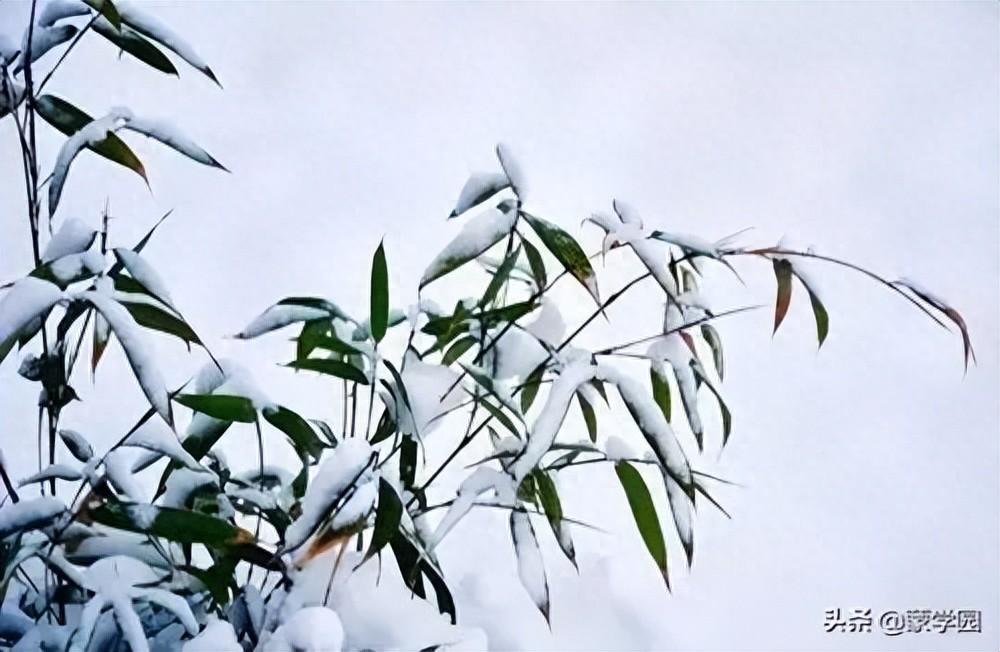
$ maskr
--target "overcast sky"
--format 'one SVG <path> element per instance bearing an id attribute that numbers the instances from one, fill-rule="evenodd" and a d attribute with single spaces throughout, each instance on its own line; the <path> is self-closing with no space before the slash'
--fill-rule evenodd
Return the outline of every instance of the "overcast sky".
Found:
<path id="1" fill-rule="evenodd" d="M 883 288 L 838 268 L 815 268 L 831 318 L 831 335 L 819 354 L 806 296 L 798 292 L 786 323 L 772 340 L 770 309 L 719 322 L 727 353 L 726 393 L 735 421 L 730 446 L 718 457 L 717 420 L 701 467 L 743 484 L 717 492 L 734 519 L 701 508 L 696 520 L 696 560 L 690 573 L 674 553 L 674 593 L 667 596 L 648 562 L 610 469 L 562 478 L 567 514 L 602 524 L 610 534 L 580 532 L 581 581 L 552 546 L 545 551 L 555 580 L 552 637 L 516 588 L 505 524 L 479 513 L 455 532 L 461 544 L 444 548 L 445 568 L 456 581 L 489 565 L 486 583 L 463 582 L 461 591 L 497 591 L 501 600 L 520 601 L 531 643 L 553 648 L 631 646 L 685 650 L 996 650 L 1000 548 L 998 466 L 998 7 L 996 3 L 525 4 L 186 3 L 153 5 L 157 14 L 193 42 L 221 79 L 223 91 L 180 63 L 181 79 L 158 75 L 90 37 L 53 79 L 51 90 L 96 115 L 123 103 L 139 114 L 170 119 L 231 169 L 230 175 L 191 164 L 153 143 L 135 141 L 154 193 L 138 177 L 85 155 L 73 167 L 58 213 L 94 220 L 110 196 L 115 243 L 131 244 L 167 209 L 175 210 L 147 250 L 189 319 L 214 347 L 251 365 L 272 395 L 311 416 L 328 412 L 333 386 L 278 370 L 292 352 L 283 335 L 248 344 L 222 339 L 279 297 L 319 293 L 363 314 L 371 253 L 385 235 L 395 305 L 410 303 L 425 265 L 457 228 L 444 220 L 469 172 L 495 167 L 491 147 L 501 139 L 515 150 L 533 185 L 528 208 L 575 231 L 582 216 L 627 198 L 652 226 L 716 238 L 754 225 L 742 241 L 767 245 L 784 235 L 884 273 L 918 278 L 964 312 L 980 363 L 963 376 L 960 342 Z M 82 374 L 75 385 L 85 401 L 66 410 L 64 421 L 108 445 L 145 409 L 118 348 L 99 368 L 96 388 Z M 981 609 L 983 634 L 824 634 L 824 609 Z M 31 260 L 14 134 L 10 119 L 0 122 L 0 280 L 23 276 Z M 17 378 L 14 355 L 1 366 L 0 441 L 8 461 L 25 475 L 34 467 L 34 390 Z M 773 301 L 773 277 L 767 264 L 743 261 L 746 289 L 723 273 L 711 275 L 717 309 Z M 661 313 L 649 294 L 622 306 L 590 341 L 609 343 L 655 330 Z M 171 383 L 186 378 L 204 359 L 167 340 L 155 340 Z M 585 295 L 570 288 L 564 295 L 570 325 L 588 310 Z M 599 273 L 606 294 L 629 276 L 610 260 Z M 0 29 L 10 30 L 26 5 L 0 1 Z M 630 424 L 604 413 L 601 434 L 635 434 Z M 43 125 L 43 167 L 51 167 L 59 140 Z M 584 231 L 586 249 L 599 246 L 597 234 Z"/>

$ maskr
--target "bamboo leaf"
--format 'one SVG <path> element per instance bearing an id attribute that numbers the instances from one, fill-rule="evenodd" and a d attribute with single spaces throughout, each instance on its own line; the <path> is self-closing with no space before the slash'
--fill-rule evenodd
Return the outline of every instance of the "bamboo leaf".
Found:
<path id="1" fill-rule="evenodd" d="M 180 394 L 174 397 L 175 401 L 193 410 L 224 421 L 234 422 L 253 423 L 256 419 L 256 411 L 251 400 L 243 396 L 208 394 Z"/>
<path id="2" fill-rule="evenodd" d="M 290 362 L 283 365 L 298 370 L 314 371 L 326 375 L 333 376 L 364 385 L 369 385 L 369 380 L 363 371 L 348 363 L 332 359 L 309 358 Z"/>
<path id="3" fill-rule="evenodd" d="M 38 113 L 44 120 L 59 131 L 69 137 L 91 122 L 94 118 L 65 100 L 52 95 L 47 94 L 38 98 L 35 105 Z M 143 164 L 125 142 L 120 139 L 116 134 L 109 132 L 106 138 L 87 147 L 106 159 L 119 164 L 137 173 L 148 183 L 148 179 Z"/>
<path id="4" fill-rule="evenodd" d="M 777 282 L 777 291 L 774 327 L 773 332 L 775 333 L 787 314 L 791 299 L 792 286 L 791 282 L 792 276 L 792 267 L 789 261 L 782 259 L 773 259 L 773 266 Z"/>
<path id="5" fill-rule="evenodd" d="M 100 524 L 117 529 L 153 535 L 178 543 L 201 544 L 215 548 L 252 544 L 255 540 L 253 534 L 224 520 L 201 512 L 136 503 L 118 502 L 107 502 L 88 509 L 89 518 Z"/>
<path id="6" fill-rule="evenodd" d="M 654 364 L 650 370 L 650 374 L 653 398 L 667 420 L 669 422 L 671 418 L 671 394 L 669 382 L 666 376 L 662 373 L 663 369 Z"/>
<path id="7" fill-rule="evenodd" d="M 372 336 L 376 343 L 381 341 L 387 331 L 389 312 L 389 294 L 387 265 L 383 245 L 381 241 L 373 257 L 370 287 L 370 323 Z"/>
<path id="8" fill-rule="evenodd" d="M 615 464 L 615 470 L 627 498 L 634 519 L 642 539 L 649 553 L 660 570 L 668 589 L 670 588 L 667 561 L 667 552 L 661 528 L 650 493 L 642 477 L 636 469 L 627 462 L 621 460 Z"/>
<path id="9" fill-rule="evenodd" d="M 263 408 L 262 414 L 267 422 L 285 434 L 289 438 L 300 455 L 306 454 L 311 456 L 314 460 L 318 460 L 325 446 L 305 419 L 295 412 L 282 406 L 275 408 Z"/>
<path id="10" fill-rule="evenodd" d="M 379 485 L 378 504 L 373 528 L 372 539 L 365 557 L 367 559 L 380 552 L 397 534 L 403 513 L 403 505 L 394 488 L 383 478 L 379 478 Z"/>
<path id="11" fill-rule="evenodd" d="M 93 30 L 125 52 L 153 68 L 167 74 L 178 76 L 178 72 L 172 62 L 151 42 L 134 30 L 126 26 L 117 29 L 107 20 L 98 19 L 92 26 Z"/>
<path id="12" fill-rule="evenodd" d="M 566 232 L 554 224 L 543 219 L 526 213 L 521 213 L 546 247 L 570 274 L 580 282 L 599 306 L 600 301 L 596 275 L 586 255 L 578 243 Z"/>

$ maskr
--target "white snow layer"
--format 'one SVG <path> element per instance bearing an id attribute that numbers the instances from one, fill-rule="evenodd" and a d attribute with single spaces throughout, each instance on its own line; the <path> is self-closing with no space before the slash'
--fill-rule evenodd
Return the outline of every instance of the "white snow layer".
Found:
<path id="1" fill-rule="evenodd" d="M 71 254 L 81 253 L 89 249 L 97 236 L 97 231 L 84 221 L 77 218 L 69 218 L 64 221 L 62 225 L 51 238 L 44 249 L 41 258 L 42 262 L 50 262 Z"/>
<path id="2" fill-rule="evenodd" d="M 521 201 L 524 201 L 527 191 L 526 179 L 524 175 L 521 167 L 508 146 L 503 143 L 499 143 L 496 147 L 496 154 L 512 189 Z"/>
<path id="3" fill-rule="evenodd" d="M 86 291 L 80 296 L 89 301 L 107 321 L 125 351 L 126 356 L 143 392 L 156 411 L 172 427 L 172 414 L 169 397 L 164 380 L 153 356 L 151 348 L 142 336 L 136 322 L 121 304 L 96 291 Z"/>
<path id="4" fill-rule="evenodd" d="M 203 631 L 192 639 L 185 642 L 182 648 L 182 652 L 243 652 L 243 648 L 239 644 L 232 626 L 228 623 L 213 616 L 209 619 Z"/>
<path id="5" fill-rule="evenodd" d="M 292 550 L 300 547 L 326 517 L 336 502 L 354 482 L 361 482 L 372 455 L 372 449 L 368 442 L 360 438 L 347 438 L 328 454 L 308 488 L 302 504 L 302 513 L 287 529 L 285 535 L 285 550 Z"/>
<path id="6" fill-rule="evenodd" d="M 132 250 L 125 248 L 115 248 L 113 252 L 132 277 L 142 285 L 153 295 L 168 306 L 174 308 L 172 299 L 164 281 L 157 271 L 144 259 Z"/>
<path id="7" fill-rule="evenodd" d="M 39 12 L 36 21 L 36 25 L 46 28 L 52 26 L 57 22 L 62 19 L 85 15 L 89 14 L 89 8 L 78 0 L 47 0 L 42 6 Z"/>
<path id="8" fill-rule="evenodd" d="M 510 233 L 517 218 L 516 210 L 502 211 L 496 208 L 490 208 L 465 222 L 461 230 L 449 244 L 438 254 L 425 271 L 419 285 L 424 286 L 442 275 L 458 264 L 471 260 L 491 247 Z"/>
<path id="9" fill-rule="evenodd" d="M 505 174 L 480 172 L 472 174 L 463 187 L 451 216 L 457 216 L 488 199 L 511 184 Z"/>
<path id="10" fill-rule="evenodd" d="M 288 304 L 277 304 L 270 307 L 251 321 L 245 328 L 233 336 L 238 339 L 251 339 L 266 333 L 295 323 L 328 318 L 332 316 L 328 311 L 316 307 Z"/>
<path id="11" fill-rule="evenodd" d="M 510 529 L 516 553 L 518 569 L 518 574 L 522 584 L 535 604 L 548 620 L 549 610 L 549 590 L 540 548 L 527 511 L 518 509 L 511 512 L 510 517 Z"/>
<path id="12" fill-rule="evenodd" d="M 32 499 L 22 500 L 16 503 L 9 502 L 0 509 L 0 538 L 16 531 L 40 526 L 50 521 L 65 511 L 65 505 L 61 500 L 51 497 L 41 497 Z"/>
<path id="13" fill-rule="evenodd" d="M 65 296 L 62 290 L 54 284 L 41 279 L 29 276 L 15 282 L 0 300 L 0 344 L 17 335 L 34 320 L 48 311 Z"/>

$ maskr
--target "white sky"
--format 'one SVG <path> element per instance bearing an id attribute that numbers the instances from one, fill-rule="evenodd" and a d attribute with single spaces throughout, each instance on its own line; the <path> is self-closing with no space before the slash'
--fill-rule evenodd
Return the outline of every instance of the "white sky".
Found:
<path id="1" fill-rule="evenodd" d="M 385 234 L 394 303 L 409 304 L 424 266 L 455 230 L 443 221 L 469 171 L 492 167 L 492 145 L 503 139 L 516 151 L 533 185 L 529 209 L 573 229 L 590 210 L 609 208 L 611 197 L 627 198 L 655 226 L 714 238 L 754 225 L 746 240 L 766 245 L 785 235 L 884 272 L 918 278 L 964 311 L 980 362 L 963 379 L 960 344 L 885 289 L 836 268 L 817 268 L 831 318 L 831 336 L 818 355 L 806 296 L 797 292 L 787 322 L 772 342 L 769 309 L 718 323 L 727 345 L 726 393 L 736 421 L 731 442 L 719 460 L 715 420 L 702 467 L 746 485 L 717 491 L 733 521 L 705 508 L 697 514 L 695 565 L 689 574 L 674 548 L 674 594 L 666 596 L 647 561 L 610 470 L 563 478 L 567 514 L 597 521 L 613 534 L 580 533 L 581 582 L 554 549 L 545 551 L 555 579 L 552 638 L 524 600 L 521 612 L 534 644 L 555 648 L 629 646 L 691 650 L 994 650 L 999 646 L 998 470 L 998 9 L 996 3 L 536 4 L 157 3 L 155 13 L 196 44 L 226 87 L 222 92 L 181 63 L 179 82 L 122 59 L 102 39 L 87 39 L 50 88 L 94 114 L 124 103 L 140 114 L 169 118 L 234 171 L 231 176 L 196 166 L 149 142 L 134 142 L 151 176 L 152 197 L 136 177 L 88 155 L 74 164 L 59 213 L 95 219 L 110 195 L 116 243 L 131 244 L 164 210 L 176 210 L 147 250 L 191 322 L 220 350 L 248 362 L 274 396 L 311 416 L 328 412 L 332 386 L 275 369 L 292 351 L 282 335 L 250 344 L 220 339 L 285 295 L 322 294 L 364 313 L 370 255 Z M 835 607 L 978 609 L 985 615 L 983 635 L 824 635 L 823 611 Z M 145 407 L 117 347 L 99 370 L 96 389 L 81 375 L 76 384 L 84 402 L 68 408 L 63 421 L 110 445 Z M 443 561 L 453 578 L 491 566 L 485 591 L 508 591 L 515 581 L 505 524 L 478 514 L 460 528 Z M 12 121 L 0 121 L 0 280 L 22 276 L 31 261 Z M 16 377 L 14 356 L 1 366 L 0 443 L 10 464 L 27 474 L 34 465 L 34 390 Z M 770 267 L 747 260 L 741 266 L 748 288 L 716 273 L 718 308 L 774 301 Z M 652 332 L 661 317 L 650 293 L 611 312 L 612 324 L 591 341 L 609 343 Z M 202 362 L 170 340 L 156 340 L 171 382 L 182 380 Z M 0 30 L 9 32 L 26 5 L 0 2 Z M 589 310 L 583 294 L 568 288 L 570 327 Z M 635 435 L 630 424 L 603 414 L 602 433 Z M 606 294 L 628 277 L 628 272 L 600 270 Z M 43 126 L 44 166 L 51 166 L 58 140 Z M 592 251 L 600 240 L 589 230 L 582 239 Z"/>

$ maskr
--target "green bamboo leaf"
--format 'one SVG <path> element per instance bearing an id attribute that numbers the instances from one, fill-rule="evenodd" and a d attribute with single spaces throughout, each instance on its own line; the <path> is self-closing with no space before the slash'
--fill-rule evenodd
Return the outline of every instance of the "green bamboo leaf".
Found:
<path id="1" fill-rule="evenodd" d="M 508 279 L 510 275 L 511 271 L 514 267 L 520 254 L 521 247 L 519 246 L 505 258 L 493 276 L 483 296 L 479 301 L 479 305 L 482 309 L 492 302 Z"/>
<path id="2" fill-rule="evenodd" d="M 521 406 L 522 413 L 527 413 L 538 394 L 544 374 L 545 368 L 544 363 L 537 366 L 529 375 L 524 382 L 520 396 Z"/>
<path id="3" fill-rule="evenodd" d="M 366 560 L 377 554 L 389 543 L 398 532 L 403 512 L 403 505 L 394 488 L 384 478 L 380 478 L 379 487 L 378 504 L 373 528 L 372 539 L 365 557 Z"/>
<path id="4" fill-rule="evenodd" d="M 284 366 L 299 370 L 314 371 L 326 375 L 333 376 L 364 385 L 368 385 L 369 381 L 363 371 L 348 363 L 339 360 L 311 358 L 287 363 Z"/>
<path id="5" fill-rule="evenodd" d="M 596 302 L 600 305 L 600 301 L 596 275 L 586 255 L 578 243 L 566 232 L 557 226 L 545 220 L 522 212 L 523 216 L 547 248 L 570 274 L 580 282 Z"/>
<path id="6" fill-rule="evenodd" d="M 521 243 L 523 244 L 530 268 L 538 290 L 544 289 L 547 285 L 547 274 L 543 259 L 539 251 L 531 242 L 526 239 L 522 238 Z"/>
<path id="7" fill-rule="evenodd" d="M 466 336 L 454 342 L 445 353 L 442 358 L 442 363 L 445 367 L 451 365 L 473 346 L 476 344 L 477 340 L 471 336 Z"/>
<path id="8" fill-rule="evenodd" d="M 121 17 L 117 9 L 112 0 L 84 0 L 85 3 L 97 11 L 113 26 L 115 30 L 119 30 L 121 26 Z"/>
<path id="9" fill-rule="evenodd" d="M 397 425 L 389 415 L 388 411 L 384 411 L 381 416 L 375 432 L 371 438 L 370 443 L 375 444 L 384 441 L 393 435 L 397 430 Z"/>
<path id="10" fill-rule="evenodd" d="M 715 396 L 719 405 L 723 428 L 723 446 L 725 446 L 731 433 L 732 425 L 732 418 L 731 413 L 718 388 L 714 385 L 701 368 L 700 364 L 691 366 L 698 379 L 707 386 Z"/>
<path id="11" fill-rule="evenodd" d="M 535 478 L 535 485 L 540 504 L 552 529 L 558 544 L 569 560 L 576 566 L 575 549 L 568 528 L 563 520 L 563 511 L 557 489 L 550 475 L 541 470 L 537 470 L 532 473 Z"/>
<path id="12" fill-rule="evenodd" d="M 389 294 L 387 265 L 382 241 L 374 254 L 371 272 L 370 295 L 370 323 L 372 336 L 376 343 L 381 341 L 385 334 L 387 329 L 389 313 Z"/>
<path id="13" fill-rule="evenodd" d="M 827 311 L 819 296 L 807 282 L 804 277 L 796 273 L 793 267 L 792 272 L 801 283 L 808 293 L 816 324 L 818 343 L 821 348 L 829 332 L 829 319 Z"/>
<path id="14" fill-rule="evenodd" d="M 662 531 L 650 493 L 642 477 L 636 469 L 627 462 L 620 461 L 615 464 L 616 473 L 625 493 L 634 519 L 640 534 L 647 549 L 657 566 L 660 570 L 668 589 L 670 588 L 667 563 L 667 553 Z"/>
<path id="15" fill-rule="evenodd" d="M 520 435 L 514 424 L 506 414 L 499 408 L 486 400 L 481 400 L 480 403 L 490 414 L 494 418 L 498 420 L 504 427 L 516 437 L 520 439 Z"/>
<path id="16" fill-rule="evenodd" d="M 156 306 L 142 302 L 120 301 L 136 322 L 143 327 L 172 335 L 188 343 L 202 345 L 200 338 L 185 321 Z"/>
<path id="17" fill-rule="evenodd" d="M 671 418 L 671 393 L 668 379 L 659 372 L 654 365 L 650 370 L 650 374 L 653 398 L 663 413 L 665 418 L 669 422 Z"/>
<path id="18" fill-rule="evenodd" d="M 782 259 L 773 259 L 773 267 L 777 282 L 777 291 L 774 326 L 773 333 L 775 333 L 787 314 L 791 299 L 792 287 L 792 267 L 789 261 Z"/>
<path id="19" fill-rule="evenodd" d="M 519 407 L 513 402 L 511 398 L 501 394 L 495 384 L 493 378 L 488 375 L 484 370 L 476 366 L 460 363 L 460 365 L 467 374 L 471 377 L 491 396 L 510 411 L 520 422 L 524 422 L 523 416 L 520 412 Z"/>
<path id="20" fill-rule="evenodd" d="M 314 460 L 318 460 L 325 446 L 305 419 L 295 412 L 282 406 L 275 408 L 263 408 L 262 414 L 267 422 L 288 436 L 297 452 L 301 455 L 306 454 L 311 456 Z"/>
<path id="21" fill-rule="evenodd" d="M 256 411 L 251 400 L 243 396 L 207 394 L 179 394 L 173 398 L 179 403 L 193 410 L 200 412 L 217 419 L 233 422 L 253 423 L 256 419 Z"/>
<path id="22" fill-rule="evenodd" d="M 597 438 L 597 423 L 595 411 L 590 403 L 581 392 L 577 392 L 576 394 L 591 442 L 596 442 Z"/>
<path id="23" fill-rule="evenodd" d="M 37 98 L 35 106 L 38 114 L 52 126 L 67 136 L 71 136 L 92 121 L 92 117 L 67 101 L 52 95 L 47 94 Z M 143 164 L 125 142 L 120 139 L 116 134 L 109 132 L 106 138 L 87 147 L 106 159 L 119 164 L 133 171 L 142 177 L 149 184 Z"/>
<path id="24" fill-rule="evenodd" d="M 201 544 L 214 548 L 222 548 L 252 544 L 255 540 L 253 534 L 224 520 L 201 512 L 136 503 L 120 502 L 107 502 L 89 510 L 89 515 L 95 522 L 117 529 L 147 534 L 179 543 Z"/>
<path id="25" fill-rule="evenodd" d="M 172 62 L 151 42 L 132 29 L 126 26 L 116 29 L 108 22 L 98 20 L 93 23 L 92 29 L 106 39 L 115 45 L 121 50 L 128 53 L 142 62 L 159 71 L 171 75 L 178 76 L 178 72 Z"/>

